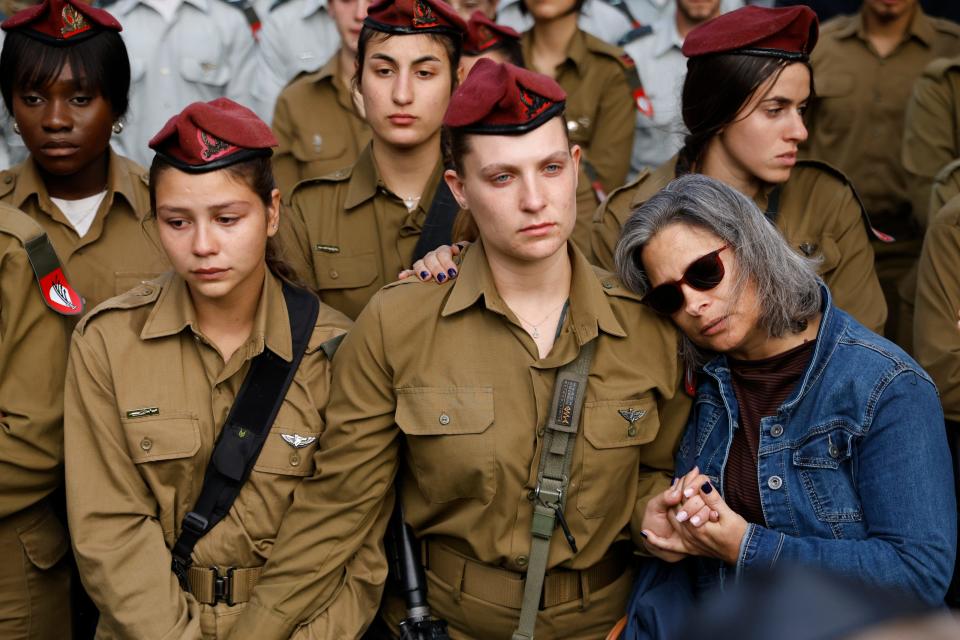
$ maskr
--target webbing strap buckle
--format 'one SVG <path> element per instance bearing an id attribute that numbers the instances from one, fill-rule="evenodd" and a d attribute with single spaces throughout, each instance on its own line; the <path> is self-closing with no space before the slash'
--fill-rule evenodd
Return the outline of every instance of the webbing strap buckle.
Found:
<path id="1" fill-rule="evenodd" d="M 182 529 L 186 530 L 195 535 L 201 536 L 206 532 L 209 522 L 207 518 L 193 511 L 186 514 L 182 522 Z"/>
<path id="2" fill-rule="evenodd" d="M 212 569 L 214 575 L 213 590 L 213 606 L 220 602 L 224 602 L 229 606 L 233 606 L 236 604 L 233 600 L 233 580 L 235 567 L 228 568 L 225 575 L 221 575 L 215 566 Z"/>

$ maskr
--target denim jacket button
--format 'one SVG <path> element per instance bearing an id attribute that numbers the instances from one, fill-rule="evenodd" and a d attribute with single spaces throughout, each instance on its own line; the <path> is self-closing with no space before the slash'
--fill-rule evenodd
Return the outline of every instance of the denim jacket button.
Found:
<path id="1" fill-rule="evenodd" d="M 777 490 L 782 487 L 783 481 L 781 477 L 774 475 L 769 478 L 767 483 L 769 488 L 773 490 Z"/>
<path id="2" fill-rule="evenodd" d="M 771 427 L 770 431 L 770 435 L 775 438 L 782 436 L 784 430 L 781 424 L 776 424 Z"/>
<path id="3" fill-rule="evenodd" d="M 831 458 L 835 459 L 839 458 L 840 454 L 839 449 L 835 444 L 830 444 L 828 448 L 828 453 Z"/>

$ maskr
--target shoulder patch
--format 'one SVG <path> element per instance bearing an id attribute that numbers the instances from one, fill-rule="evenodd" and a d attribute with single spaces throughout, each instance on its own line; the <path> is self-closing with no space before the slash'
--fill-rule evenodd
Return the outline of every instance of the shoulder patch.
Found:
<path id="1" fill-rule="evenodd" d="M 122 294 L 109 299 L 98 305 L 79 321 L 76 330 L 82 335 L 88 323 L 94 318 L 108 311 L 113 310 L 131 309 L 151 304 L 156 301 L 162 290 L 162 283 L 166 281 L 167 275 L 160 278 L 141 284 Z"/>
<path id="2" fill-rule="evenodd" d="M 0 210 L 0 230 L 20 240 L 26 252 L 45 303 L 51 309 L 61 315 L 74 316 L 82 314 L 84 310 L 84 300 L 72 286 L 64 273 L 59 259 L 48 237 L 40 225 L 20 211 L 5 205 Z"/>
<path id="3" fill-rule="evenodd" d="M 653 34 L 653 27 L 650 25 L 643 25 L 629 31 L 617 41 L 617 45 L 622 47 L 634 41 Z"/>

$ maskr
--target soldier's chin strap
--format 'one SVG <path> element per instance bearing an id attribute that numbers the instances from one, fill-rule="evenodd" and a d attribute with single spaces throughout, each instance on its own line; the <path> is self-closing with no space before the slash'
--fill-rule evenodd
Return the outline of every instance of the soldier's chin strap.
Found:
<path id="1" fill-rule="evenodd" d="M 573 552 L 577 552 L 576 542 L 568 527 L 563 514 L 572 461 L 572 455 L 581 416 L 591 362 L 595 351 L 597 338 L 582 346 L 576 359 L 561 368 L 555 382 L 549 419 L 546 425 L 539 466 L 532 523 L 532 539 L 519 623 L 511 640 L 532 640 L 545 576 L 551 539 L 558 521 Z"/>
<path id="2" fill-rule="evenodd" d="M 172 549 L 172 569 L 179 579 L 182 588 L 189 590 L 187 575 L 192 562 L 191 554 L 198 541 L 226 516 L 247 479 L 260 453 L 308 345 L 319 311 L 319 301 L 313 294 L 283 282 L 283 294 L 287 307 L 292 339 L 292 359 L 289 363 L 266 348 L 252 362 L 215 445 L 195 507 L 184 517 L 180 534 Z"/>

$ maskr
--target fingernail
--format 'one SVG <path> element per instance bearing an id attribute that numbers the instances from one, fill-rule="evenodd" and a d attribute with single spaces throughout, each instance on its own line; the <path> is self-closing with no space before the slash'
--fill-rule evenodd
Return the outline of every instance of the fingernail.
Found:
<path id="1" fill-rule="evenodd" d="M 456 277 L 457 275 L 457 271 L 452 268 L 447 271 L 448 275 L 451 279 Z"/>
<path id="2" fill-rule="evenodd" d="M 710 494 L 713 490 L 713 488 L 710 482 L 708 481 L 703 484 L 701 488 L 704 494 Z"/>
<path id="3" fill-rule="evenodd" d="M 684 496 L 689 498 L 690 497 L 695 493 L 695 489 L 687 487 L 683 492 Z"/>
<path id="4" fill-rule="evenodd" d="M 676 520 L 679 522 L 683 522 L 687 520 L 688 516 L 687 512 L 683 511 L 679 511 L 676 516 Z"/>
<path id="5" fill-rule="evenodd" d="M 699 516 L 695 516 L 689 521 L 695 526 L 699 526 L 701 520 Z"/>
<path id="6" fill-rule="evenodd" d="M 646 539 L 649 537 L 645 531 L 641 531 L 640 533 L 643 538 Z"/>
<path id="7" fill-rule="evenodd" d="M 443 273 L 436 275 L 436 280 L 440 283 L 442 283 L 446 278 L 446 277 Z"/>
<path id="8" fill-rule="evenodd" d="M 422 280 L 426 280 L 429 276 L 429 272 L 425 271 L 421 271 L 419 275 Z"/>

